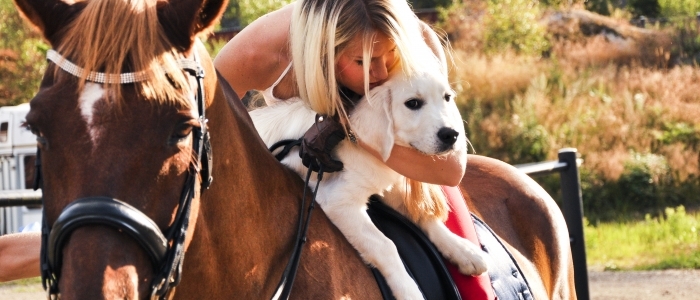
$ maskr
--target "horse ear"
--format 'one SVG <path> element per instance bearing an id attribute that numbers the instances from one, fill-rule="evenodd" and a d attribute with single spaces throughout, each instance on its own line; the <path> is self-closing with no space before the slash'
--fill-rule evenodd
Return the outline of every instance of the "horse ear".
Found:
<path id="1" fill-rule="evenodd" d="M 213 30 L 214 25 L 219 21 L 227 6 L 229 0 L 158 0 L 158 10 L 159 20 L 169 38 L 172 43 L 183 51 L 190 49 L 194 42 L 195 37 L 199 34 Z"/>
<path id="2" fill-rule="evenodd" d="M 71 4 L 74 1 L 48 0 L 14 0 L 15 4 L 19 11 L 21 16 L 27 20 L 38 30 L 51 45 L 55 47 L 58 39 L 56 35 L 73 17 L 85 7 L 86 2 L 79 2 Z"/>
<path id="3" fill-rule="evenodd" d="M 360 140 L 371 148 L 379 152 L 383 161 L 386 161 L 389 157 L 394 145 L 393 119 L 391 106 L 392 102 L 392 97 L 391 90 L 387 87 L 383 86 L 379 86 L 370 91 L 370 96 L 364 98 L 352 112 L 350 117 L 351 127 L 355 132 Z"/>

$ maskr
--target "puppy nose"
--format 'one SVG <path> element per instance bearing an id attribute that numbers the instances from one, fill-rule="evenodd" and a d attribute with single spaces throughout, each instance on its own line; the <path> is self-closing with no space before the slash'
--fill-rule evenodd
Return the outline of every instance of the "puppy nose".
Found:
<path id="1" fill-rule="evenodd" d="M 449 146 L 453 145 L 456 141 L 458 137 L 459 133 L 453 129 L 447 127 L 443 127 L 438 131 L 437 135 L 440 141 Z"/>

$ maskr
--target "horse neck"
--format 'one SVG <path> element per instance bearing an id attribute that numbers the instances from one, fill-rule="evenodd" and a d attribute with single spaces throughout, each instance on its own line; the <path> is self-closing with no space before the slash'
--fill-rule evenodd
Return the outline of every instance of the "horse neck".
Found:
<path id="1" fill-rule="evenodd" d="M 195 271 L 200 276 L 209 268 L 216 271 L 211 279 L 213 287 L 207 289 L 214 291 L 218 281 L 222 284 L 221 289 L 230 288 L 231 283 L 240 284 L 241 292 L 253 298 L 269 297 L 285 265 L 294 240 L 300 200 L 304 186 L 300 178 L 277 162 L 260 139 L 244 106 L 238 99 L 226 99 L 219 86 L 215 99 L 207 110 L 208 125 L 210 129 L 214 163 L 213 172 L 214 180 L 210 189 L 203 191 L 195 233 L 188 254 L 187 271 L 195 265 L 201 270 Z"/>

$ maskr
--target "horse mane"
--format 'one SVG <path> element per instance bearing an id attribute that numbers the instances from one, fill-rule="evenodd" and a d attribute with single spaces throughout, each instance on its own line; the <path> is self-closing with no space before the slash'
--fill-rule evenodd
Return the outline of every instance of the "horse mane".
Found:
<path id="1" fill-rule="evenodd" d="M 103 72 L 107 74 L 118 74 L 126 72 L 144 72 L 148 79 L 134 84 L 144 98 L 159 101 L 177 101 L 189 104 L 184 95 L 190 94 L 188 80 L 178 65 L 176 59 L 178 53 L 175 46 L 170 43 L 159 22 L 156 7 L 156 0 L 102 0 L 98 1 L 89 1 L 87 5 L 66 29 L 58 50 L 66 58 L 73 61 L 85 70 L 79 80 L 79 91 L 83 88 L 89 72 Z M 122 84 L 114 82 L 105 83 L 105 89 L 112 102 L 120 103 Z"/>

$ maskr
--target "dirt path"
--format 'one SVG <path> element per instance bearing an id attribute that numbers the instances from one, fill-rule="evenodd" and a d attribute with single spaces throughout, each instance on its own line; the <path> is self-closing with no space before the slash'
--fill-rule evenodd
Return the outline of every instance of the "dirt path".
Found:
<path id="1" fill-rule="evenodd" d="M 589 272 L 589 287 L 591 299 L 602 300 L 634 300 L 657 299 L 671 300 L 684 299 L 700 299 L 700 270 L 665 270 L 667 271 L 619 272 Z"/>
<path id="2" fill-rule="evenodd" d="M 700 299 L 700 270 L 666 270 L 668 271 L 620 272 L 611 272 L 589 271 L 589 282 L 591 300 L 635 300 L 658 299 L 669 300 L 692 299 Z M 0 285 L 0 299 L 15 300 L 37 300 L 46 298 L 40 283 L 20 285 Z"/>

